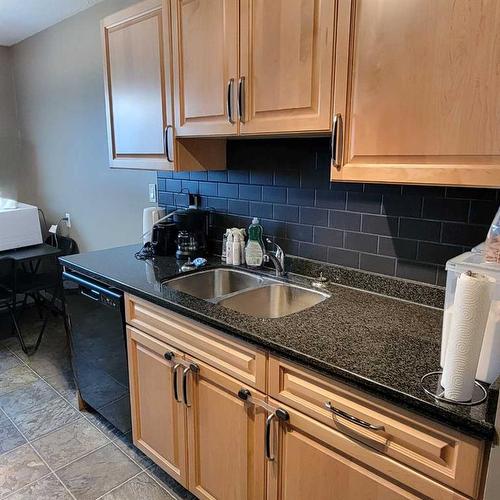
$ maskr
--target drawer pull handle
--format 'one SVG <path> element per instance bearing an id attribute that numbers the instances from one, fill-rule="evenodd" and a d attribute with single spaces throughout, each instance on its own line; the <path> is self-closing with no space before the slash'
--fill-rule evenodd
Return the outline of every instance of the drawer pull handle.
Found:
<path id="1" fill-rule="evenodd" d="M 384 431 L 385 427 L 382 425 L 374 425 L 347 413 L 333 406 L 329 400 L 324 405 L 326 409 L 330 410 L 333 414 L 345 419 L 351 422 L 364 428 L 369 429 L 375 431 Z"/>
<path id="2" fill-rule="evenodd" d="M 266 420 L 265 429 L 265 452 L 267 460 L 274 461 L 275 457 L 271 449 L 271 434 L 272 422 L 274 418 L 278 418 L 279 421 L 285 422 L 289 421 L 289 415 L 287 411 L 281 408 L 277 408 L 273 413 L 270 413 Z"/>
<path id="3" fill-rule="evenodd" d="M 195 373 L 195 374 L 199 372 L 199 366 L 194 363 L 191 363 L 188 367 L 184 368 L 183 373 L 182 385 L 183 397 L 184 403 L 188 408 L 192 406 L 188 399 L 188 379 L 189 373 Z"/>
<path id="4" fill-rule="evenodd" d="M 245 117 L 244 119 L 245 113 L 244 109 L 245 95 L 245 78 L 244 76 L 239 79 L 238 88 L 238 112 L 239 120 L 243 123 L 245 123 Z"/>
<path id="5" fill-rule="evenodd" d="M 172 125 L 167 125 L 164 130 L 164 139 L 165 143 L 164 148 L 166 157 L 168 162 L 173 163 L 173 159 L 170 157 L 170 153 L 168 143 L 168 138 L 169 134 L 168 133 L 169 129 L 173 129 Z"/>
<path id="6" fill-rule="evenodd" d="M 332 127 L 331 148 L 332 154 L 332 158 L 333 166 L 339 171 L 342 165 L 343 147 L 343 126 L 342 115 L 338 113 L 334 115 Z"/>
<path id="7" fill-rule="evenodd" d="M 267 460 L 272 461 L 276 460 L 275 459 L 274 455 L 272 454 L 271 447 L 271 432 L 272 422 L 275 417 L 275 413 L 271 413 L 267 418 L 266 420 L 265 429 L 265 452 Z"/>
<path id="8" fill-rule="evenodd" d="M 226 108 L 227 118 L 230 124 L 234 124 L 235 122 L 232 115 L 232 108 L 233 94 L 234 78 L 232 78 L 228 80 L 227 89 L 227 99 Z"/>
<path id="9" fill-rule="evenodd" d="M 275 417 L 280 421 L 285 422 L 290 421 L 290 415 L 285 409 L 278 407 L 278 408 L 262 400 L 253 398 L 251 392 L 245 388 L 241 388 L 237 394 L 238 398 L 245 402 L 247 404 L 262 408 L 269 413 L 268 417 L 266 418 L 265 429 L 265 455 L 267 460 L 274 461 L 275 459 L 271 449 L 271 438 L 272 422 Z"/>
<path id="10" fill-rule="evenodd" d="M 178 368 L 182 366 L 179 362 L 173 366 L 173 385 L 174 397 L 176 401 L 180 403 L 181 399 L 179 398 L 178 389 Z"/>

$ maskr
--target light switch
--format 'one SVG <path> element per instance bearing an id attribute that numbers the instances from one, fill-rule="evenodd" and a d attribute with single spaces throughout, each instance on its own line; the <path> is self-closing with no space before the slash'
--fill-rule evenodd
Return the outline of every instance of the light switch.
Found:
<path id="1" fill-rule="evenodd" d="M 157 190 L 156 192 L 157 187 L 156 184 L 149 184 L 149 202 L 154 203 L 158 202 L 157 201 Z"/>

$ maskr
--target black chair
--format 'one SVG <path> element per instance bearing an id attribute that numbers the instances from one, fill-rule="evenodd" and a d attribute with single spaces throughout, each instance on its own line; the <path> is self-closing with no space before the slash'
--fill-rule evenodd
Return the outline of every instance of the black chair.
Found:
<path id="1" fill-rule="evenodd" d="M 12 324 L 12 329 L 16 335 L 24 352 L 26 353 L 30 350 L 25 343 L 18 324 L 15 312 L 17 297 L 15 290 L 15 284 L 13 281 L 15 278 L 15 260 L 7 258 L 0 260 L 0 309 L 6 309 Z"/>
<path id="2" fill-rule="evenodd" d="M 21 266 L 16 266 L 14 261 L 10 276 L 4 276 L 1 282 L 4 291 L 9 294 L 11 307 L 10 312 L 16 334 L 19 339 L 22 349 L 26 354 L 30 355 L 36 352 L 40 344 L 48 323 L 50 313 L 61 316 L 65 319 L 63 286 L 60 267 L 56 256 L 26 263 Z M 37 308 L 39 316 L 42 321 L 42 326 L 33 346 L 27 346 L 21 333 L 18 320 L 25 311 L 28 304 L 28 299 L 31 299 Z M 68 255 L 78 252 L 78 246 L 73 239 L 61 236 L 48 238 L 46 242 L 62 250 L 60 255 Z M 55 306 L 58 299 L 62 307 L 58 308 Z M 18 301 L 20 295 L 23 300 Z"/>
<path id="3" fill-rule="evenodd" d="M 41 302 L 43 301 L 42 292 L 47 292 L 52 297 L 51 302 L 51 308 L 57 299 L 62 300 L 62 283 L 61 279 L 60 268 L 57 257 L 52 258 L 47 258 L 37 263 L 35 267 L 25 268 L 17 271 L 17 285 L 18 293 L 24 295 L 24 303 L 28 298 L 32 298 L 38 308 L 40 313 Z M 60 256 L 63 256 L 78 253 L 78 246 L 75 240 L 68 237 L 50 235 L 44 242 L 61 250 Z M 54 310 L 54 312 L 63 314 L 62 307 L 61 310 Z"/>

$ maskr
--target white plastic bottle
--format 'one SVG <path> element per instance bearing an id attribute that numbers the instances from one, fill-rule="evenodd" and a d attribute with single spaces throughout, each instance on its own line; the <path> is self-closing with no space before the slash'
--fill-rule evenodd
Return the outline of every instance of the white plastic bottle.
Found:
<path id="1" fill-rule="evenodd" d="M 226 264 L 231 265 L 233 264 L 233 231 L 232 229 L 228 229 L 227 239 L 226 244 Z"/>
<path id="2" fill-rule="evenodd" d="M 234 229 L 233 232 L 233 242 L 232 249 L 233 253 L 232 258 L 232 264 L 236 266 L 240 265 L 241 263 L 241 234 L 239 229 Z"/>
<path id="3" fill-rule="evenodd" d="M 242 227 L 239 231 L 241 236 L 240 243 L 240 253 L 241 265 L 245 265 L 246 261 L 245 252 L 245 244 L 246 230 Z"/>

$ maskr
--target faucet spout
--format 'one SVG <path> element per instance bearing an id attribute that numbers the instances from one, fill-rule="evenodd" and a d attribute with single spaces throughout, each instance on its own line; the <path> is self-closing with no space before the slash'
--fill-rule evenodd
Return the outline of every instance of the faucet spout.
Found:
<path id="1" fill-rule="evenodd" d="M 285 268 L 285 253 L 281 247 L 275 243 L 274 244 L 276 248 L 275 252 L 267 251 L 264 255 L 264 262 L 272 262 L 275 268 L 275 275 L 278 277 L 282 277 L 286 275 Z M 272 244 L 273 243 L 268 237 L 265 242 Z"/>

